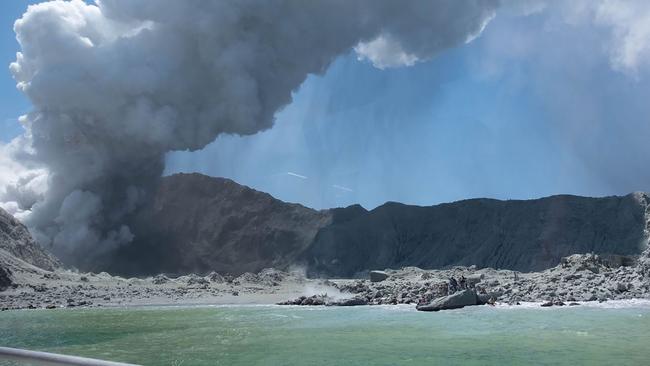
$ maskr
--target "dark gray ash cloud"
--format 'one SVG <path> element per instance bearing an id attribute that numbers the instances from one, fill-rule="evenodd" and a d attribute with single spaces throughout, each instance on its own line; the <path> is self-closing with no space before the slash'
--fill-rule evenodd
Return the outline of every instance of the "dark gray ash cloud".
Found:
<path id="1" fill-rule="evenodd" d="M 497 0 L 395 1 L 389 0 L 267 1 L 135 0 L 131 1 L 103 0 L 94 5 L 78 0 L 68 2 L 56 1 L 31 6 L 14 27 L 22 50 L 10 68 L 20 90 L 30 98 L 34 109 L 22 119 L 27 133 L 4 148 L 28 170 L 3 189 L 3 204 L 26 222 L 40 242 L 71 263 L 134 241 L 131 219 L 154 190 L 164 168 L 163 157 L 168 151 L 201 149 L 221 134 L 248 135 L 272 127 L 275 112 L 291 102 L 291 95 L 309 74 L 322 73 L 337 56 L 353 49 L 380 68 L 407 65 L 430 58 L 446 48 L 462 44 L 477 36 L 495 14 Z"/>

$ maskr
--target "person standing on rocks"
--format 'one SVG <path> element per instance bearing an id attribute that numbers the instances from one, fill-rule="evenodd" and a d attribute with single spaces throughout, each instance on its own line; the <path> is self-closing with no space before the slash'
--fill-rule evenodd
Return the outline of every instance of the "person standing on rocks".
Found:
<path id="1" fill-rule="evenodd" d="M 462 275 L 461 274 L 460 283 L 460 290 L 464 290 L 467 289 L 467 285 L 466 278 Z"/>
<path id="2" fill-rule="evenodd" d="M 456 293 L 458 290 L 458 283 L 454 277 L 452 277 L 449 279 L 448 288 L 448 294 L 450 295 Z"/>

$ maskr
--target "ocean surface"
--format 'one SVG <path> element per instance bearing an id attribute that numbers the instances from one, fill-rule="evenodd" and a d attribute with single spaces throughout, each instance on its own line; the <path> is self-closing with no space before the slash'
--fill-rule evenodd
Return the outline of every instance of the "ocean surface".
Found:
<path id="1" fill-rule="evenodd" d="M 260 306 L 156 307 L 97 309 L 7 311 L 0 313 L 0 345 L 78 355 L 148 365 L 484 365 L 650 365 L 650 304 L 646 302 L 614 302 L 601 304 L 567 308 L 541 308 L 537 306 L 503 307 L 482 306 L 435 313 L 416 312 L 411 306 L 388 306 L 341 308 Z M 0 361 L 0 365 L 15 365 L 11 363 Z"/>

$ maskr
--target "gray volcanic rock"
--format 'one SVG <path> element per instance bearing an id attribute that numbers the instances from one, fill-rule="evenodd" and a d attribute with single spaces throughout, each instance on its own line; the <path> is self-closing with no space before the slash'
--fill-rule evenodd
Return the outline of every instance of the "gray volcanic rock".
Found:
<path id="1" fill-rule="evenodd" d="M 646 238 L 648 195 L 640 193 L 619 197 L 590 198 L 564 195 L 532 200 L 512 200 L 474 199 L 426 207 L 389 203 L 369 211 L 358 205 L 342 208 L 318 211 L 296 204 L 286 203 L 227 179 L 209 177 L 198 174 L 177 174 L 163 179 L 153 202 L 140 213 L 134 226 L 135 242 L 120 248 L 112 257 L 88 270 L 151 275 L 159 273 L 176 274 L 220 272 L 237 276 L 245 272 L 258 272 L 264 268 L 286 269 L 295 264 L 306 266 L 309 276 L 344 277 L 365 277 L 370 269 L 415 266 L 422 268 L 442 268 L 473 265 L 522 271 L 537 271 L 556 266 L 561 258 L 576 253 L 595 253 L 612 265 L 630 265 Z"/>
<path id="2" fill-rule="evenodd" d="M 477 295 L 475 291 L 471 289 L 466 289 L 447 296 L 442 297 L 435 300 L 429 304 L 423 305 L 417 305 L 416 309 L 420 311 L 438 311 L 443 310 L 456 309 L 468 306 L 478 305 Z"/>
<path id="3" fill-rule="evenodd" d="M 380 271 L 374 270 L 376 271 L 370 271 L 370 274 L 369 272 L 371 282 L 379 282 L 383 281 L 388 278 L 388 274 L 384 271 Z"/>
<path id="4" fill-rule="evenodd" d="M 0 250 L 4 250 L 10 254 L 23 261 L 46 270 L 53 270 L 61 265 L 57 259 L 37 244 L 34 240 L 26 227 L 11 215 L 0 207 Z"/>
<path id="5" fill-rule="evenodd" d="M 555 266 L 562 257 L 577 253 L 587 253 L 627 255 L 639 255 L 641 243 L 646 241 L 648 195 L 641 193 L 636 193 L 621 197 L 590 198 L 564 195 L 532 200 L 512 200 L 474 199 L 426 207 L 388 203 L 368 212 L 359 206 L 333 210 L 332 224 L 322 228 L 303 258 L 308 264 L 310 274 L 348 277 L 372 268 L 398 268 L 406 266 L 416 266 L 422 268 L 442 268 L 455 265 L 502 268 L 524 271 L 536 271 Z"/>
<path id="6" fill-rule="evenodd" d="M 368 305 L 368 300 L 363 297 L 353 297 L 353 298 L 334 301 L 326 305 L 335 306 L 357 306 Z"/>
<path id="7" fill-rule="evenodd" d="M 277 303 L 277 305 L 290 305 L 313 306 L 320 306 L 325 305 L 332 300 L 326 295 L 314 295 L 310 296 L 301 296 L 293 300 L 290 300 Z"/>
<path id="8" fill-rule="evenodd" d="M 650 243 L 648 246 L 639 257 L 636 264 L 638 273 L 644 278 L 648 280 L 647 282 L 650 282 Z"/>
<path id="9" fill-rule="evenodd" d="M 295 262 L 313 240 L 318 230 L 331 222 L 331 214 L 326 211 L 319 211 L 275 199 L 269 194 L 257 191 L 224 178 L 214 178 L 198 174 L 177 174 L 163 179 L 153 204 L 145 209 L 139 220 L 136 242 L 119 250 L 111 261 L 105 264 L 103 270 L 126 274 L 185 273 L 207 273 L 213 271 L 238 275 L 245 272 L 257 272 L 264 268 L 286 268 Z"/>

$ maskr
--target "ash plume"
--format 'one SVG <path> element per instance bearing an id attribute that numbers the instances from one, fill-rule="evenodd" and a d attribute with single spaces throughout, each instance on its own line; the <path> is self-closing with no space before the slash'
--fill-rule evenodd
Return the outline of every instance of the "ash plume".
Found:
<path id="1" fill-rule="evenodd" d="M 9 145 L 1 147 L 4 155 L 23 166 L 0 190 L 2 204 L 29 225 L 37 240 L 69 263 L 77 265 L 134 240 L 133 217 L 153 193 L 164 169 L 164 155 L 171 150 L 199 150 L 221 134 L 249 135 L 272 127 L 275 113 L 292 100 L 292 95 L 309 74 L 322 73 L 337 56 L 353 50 L 379 68 L 411 65 L 434 56 L 443 49 L 473 40 L 494 16 L 498 0 L 395 1 L 390 0 L 254 1 L 98 0 L 94 5 L 77 0 L 49 2 L 31 6 L 14 27 L 21 49 L 10 69 L 18 87 L 32 102 L 33 110 L 20 119 L 27 132 Z"/>

